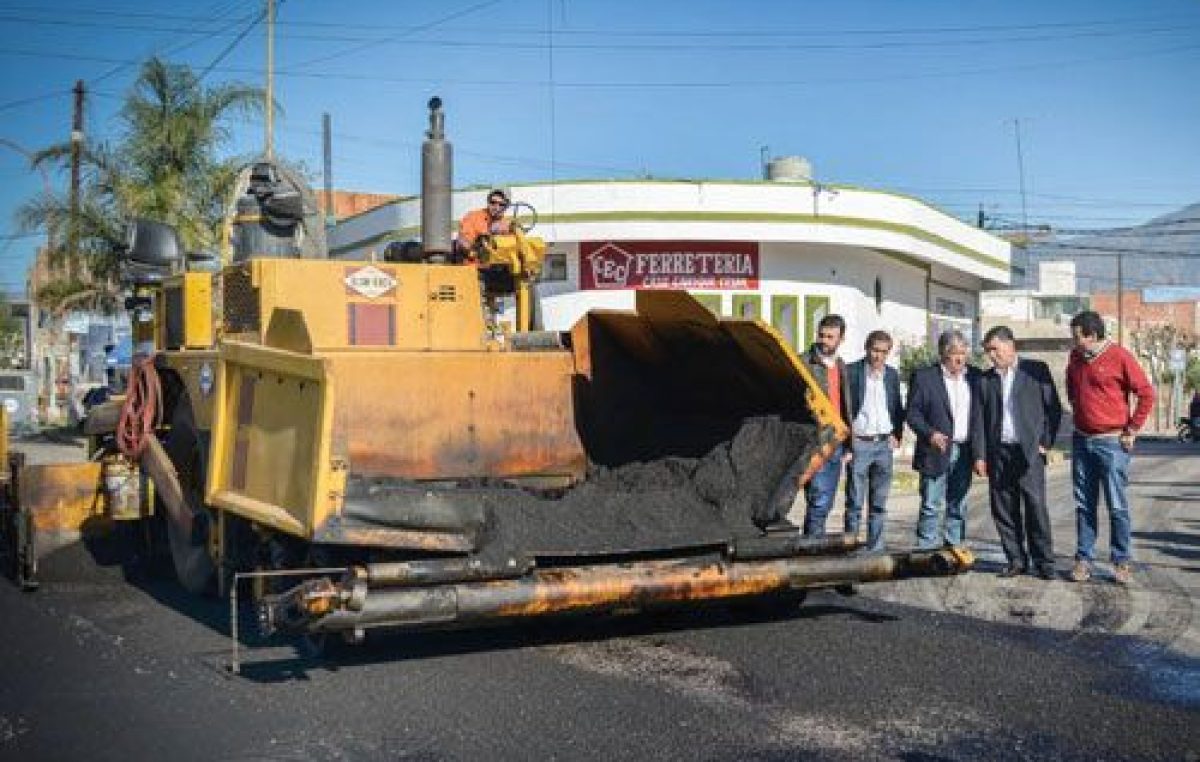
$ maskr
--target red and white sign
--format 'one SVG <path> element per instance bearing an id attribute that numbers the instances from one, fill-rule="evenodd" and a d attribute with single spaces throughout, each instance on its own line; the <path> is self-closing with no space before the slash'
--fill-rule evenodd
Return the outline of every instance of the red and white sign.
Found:
<path id="1" fill-rule="evenodd" d="M 581 269 L 581 290 L 635 289 L 756 289 L 759 283 L 759 244 L 754 242 L 639 241 L 585 242 L 580 243 Z"/>
<path id="2" fill-rule="evenodd" d="M 348 293 L 352 292 L 368 298 L 376 298 L 391 293 L 399 283 L 392 268 L 380 269 L 371 264 L 357 269 L 345 268 L 344 282 Z"/>

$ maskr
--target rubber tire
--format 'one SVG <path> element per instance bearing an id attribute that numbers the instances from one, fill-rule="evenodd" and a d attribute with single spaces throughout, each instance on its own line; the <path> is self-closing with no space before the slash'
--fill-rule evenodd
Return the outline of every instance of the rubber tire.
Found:
<path id="1" fill-rule="evenodd" d="M 184 394 L 179 397 L 172 412 L 171 427 L 163 446 L 175 467 L 184 499 L 193 513 L 193 521 L 203 523 L 193 525 L 193 534 L 189 536 L 166 515 L 164 506 L 164 520 L 171 556 L 177 579 L 188 592 L 195 594 L 213 593 L 216 589 L 216 568 L 207 546 L 210 516 L 203 502 L 203 495 L 207 453 L 203 451 L 195 426 L 189 398 Z"/>

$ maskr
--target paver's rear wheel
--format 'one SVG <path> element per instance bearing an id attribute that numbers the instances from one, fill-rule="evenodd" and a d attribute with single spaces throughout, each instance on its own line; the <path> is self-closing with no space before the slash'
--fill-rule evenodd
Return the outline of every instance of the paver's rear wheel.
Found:
<path id="1" fill-rule="evenodd" d="M 211 517 L 203 501 L 206 453 L 194 422 L 190 402 L 184 394 L 177 402 L 173 410 L 169 432 L 163 445 L 176 471 L 186 508 L 191 514 L 190 528 L 172 520 L 170 514 L 160 502 L 158 507 L 163 509 L 167 538 L 175 573 L 182 586 L 191 593 L 204 593 L 215 589 L 216 569 L 208 549 Z"/>

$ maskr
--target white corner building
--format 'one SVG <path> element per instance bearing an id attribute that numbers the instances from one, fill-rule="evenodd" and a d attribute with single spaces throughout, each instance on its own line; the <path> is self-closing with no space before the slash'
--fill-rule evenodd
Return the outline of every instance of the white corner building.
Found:
<path id="1" fill-rule="evenodd" d="M 771 324 L 800 351 L 811 341 L 820 317 L 834 311 L 848 321 L 843 357 L 861 357 L 864 338 L 873 329 L 886 329 L 900 346 L 933 342 L 941 331 L 954 327 L 978 341 L 980 291 L 1008 286 L 1010 278 L 1010 244 L 911 197 L 873 190 L 784 181 L 571 181 L 505 186 L 515 202 L 526 202 L 538 211 L 533 234 L 545 239 L 549 252 L 538 291 L 542 320 L 546 329 L 566 329 L 591 308 L 632 309 L 636 289 L 683 288 L 719 315 L 755 318 Z M 420 199 L 401 199 L 339 223 L 329 234 L 331 256 L 350 259 L 381 259 L 388 243 L 420 237 Z M 452 210 L 456 220 L 469 210 L 484 207 L 488 187 L 455 191 Z"/>

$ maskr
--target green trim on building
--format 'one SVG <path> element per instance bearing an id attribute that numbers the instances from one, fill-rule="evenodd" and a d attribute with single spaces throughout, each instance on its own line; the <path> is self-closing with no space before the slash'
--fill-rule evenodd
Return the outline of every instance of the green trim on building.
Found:
<path id="1" fill-rule="evenodd" d="M 805 347 L 810 346 L 816 339 L 817 324 L 830 312 L 831 301 L 829 296 L 807 295 L 804 297 L 805 339 Z"/>
<path id="2" fill-rule="evenodd" d="M 798 341 L 800 336 L 799 327 L 799 301 L 797 296 L 791 295 L 773 295 L 771 299 L 771 324 L 780 334 L 794 351 L 799 351 Z"/>
<path id="3" fill-rule="evenodd" d="M 762 316 L 762 299 L 760 294 L 734 294 L 732 297 L 732 316 L 736 318 L 747 319 L 761 320 Z"/>
<path id="4" fill-rule="evenodd" d="M 721 294 L 689 292 L 689 295 L 704 307 L 710 311 L 715 317 L 722 317 L 722 299 Z"/>

